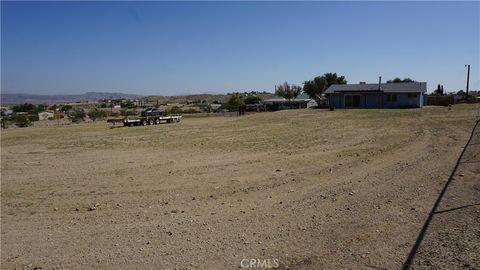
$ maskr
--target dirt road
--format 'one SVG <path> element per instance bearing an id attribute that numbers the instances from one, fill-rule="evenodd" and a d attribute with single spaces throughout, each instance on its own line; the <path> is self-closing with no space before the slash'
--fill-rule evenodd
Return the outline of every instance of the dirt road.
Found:
<path id="1" fill-rule="evenodd" d="M 256 114 L 243 117 L 187 119 L 178 124 L 110 129 L 106 123 L 101 123 L 48 128 L 31 128 L 2 131 L 1 168 L 1 269 L 17 269 L 41 267 L 45 269 L 240 269 L 251 263 L 269 263 L 282 269 L 398 269 L 402 267 L 434 203 L 445 184 L 470 134 L 479 108 L 472 106 L 454 106 L 452 112 L 443 107 L 406 110 L 298 110 Z M 438 246 L 431 236 L 451 225 L 449 217 L 462 218 L 469 210 L 477 214 L 468 219 L 469 234 L 456 233 L 448 244 L 470 242 L 469 248 L 478 247 L 480 226 L 478 220 L 478 189 L 456 188 L 451 202 L 446 201 L 441 210 L 472 204 L 459 210 L 437 215 L 447 221 L 434 220 L 414 263 L 419 268 L 432 268 L 427 261 L 429 256 L 444 257 L 438 266 L 446 269 L 450 250 L 428 246 Z M 458 267 L 479 268 L 477 255 L 468 250 L 458 254 Z M 470 186 L 478 188 L 478 168 L 472 163 L 463 173 Z"/>

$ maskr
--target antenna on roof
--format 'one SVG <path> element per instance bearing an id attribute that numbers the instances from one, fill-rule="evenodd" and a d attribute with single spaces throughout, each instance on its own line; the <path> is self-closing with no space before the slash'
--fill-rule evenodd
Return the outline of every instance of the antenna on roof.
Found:
<path id="1" fill-rule="evenodd" d="M 381 78 L 383 77 L 379 76 L 379 79 L 378 90 L 382 90 L 381 83 Z"/>

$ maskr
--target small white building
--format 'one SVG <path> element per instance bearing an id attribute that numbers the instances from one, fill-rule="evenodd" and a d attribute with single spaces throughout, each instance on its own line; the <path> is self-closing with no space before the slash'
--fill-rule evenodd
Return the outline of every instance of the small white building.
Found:
<path id="1" fill-rule="evenodd" d="M 55 118 L 54 117 L 54 112 L 50 111 L 45 111 L 38 113 L 39 121 L 47 120 Z"/>
<path id="2" fill-rule="evenodd" d="M 304 94 L 301 94 L 294 99 L 290 100 L 280 97 L 276 97 L 269 99 L 264 100 L 263 102 L 268 110 L 273 110 L 273 111 L 285 109 L 294 109 L 309 108 L 313 107 L 318 106 L 317 102 L 313 99 L 311 99 L 308 95 Z"/>

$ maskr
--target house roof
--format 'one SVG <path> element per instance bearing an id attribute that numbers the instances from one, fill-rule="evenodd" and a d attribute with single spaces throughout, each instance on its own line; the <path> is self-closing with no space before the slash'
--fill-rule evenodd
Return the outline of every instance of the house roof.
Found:
<path id="1" fill-rule="evenodd" d="M 296 98 L 291 100 L 291 102 L 301 102 L 310 101 L 311 99 L 307 94 L 303 93 L 299 95 Z M 282 97 L 276 96 L 272 97 L 274 98 L 269 99 L 265 99 L 264 102 L 289 102 L 288 100 Z"/>
<path id="2" fill-rule="evenodd" d="M 408 83 L 381 83 L 381 89 L 378 89 L 378 83 L 370 84 L 335 84 L 330 86 L 324 93 L 331 94 L 337 92 L 355 92 L 380 91 L 388 93 L 411 92 L 427 92 L 426 86 L 426 82 L 410 82 Z"/>

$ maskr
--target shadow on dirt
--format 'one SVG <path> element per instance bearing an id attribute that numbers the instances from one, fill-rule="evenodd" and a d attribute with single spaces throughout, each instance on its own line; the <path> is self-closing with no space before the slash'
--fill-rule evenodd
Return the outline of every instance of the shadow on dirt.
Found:
<path id="1" fill-rule="evenodd" d="M 472 130 L 470 137 L 457 160 L 456 164 L 445 185 L 440 193 L 431 210 L 409 254 L 403 265 L 402 269 L 407 270 L 411 269 L 413 261 L 421 244 L 430 225 L 435 214 L 444 213 L 444 212 L 456 210 L 472 206 L 474 205 L 470 205 L 459 207 L 437 212 L 437 209 L 449 186 L 454 178 L 458 168 L 461 163 L 462 158 L 472 139 L 477 132 L 475 131 L 479 125 L 480 121 L 478 119 Z"/>

